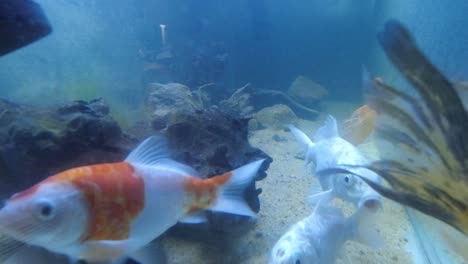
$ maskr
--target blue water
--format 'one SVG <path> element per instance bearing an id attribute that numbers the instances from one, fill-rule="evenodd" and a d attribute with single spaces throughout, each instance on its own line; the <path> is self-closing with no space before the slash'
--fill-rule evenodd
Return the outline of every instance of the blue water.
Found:
<path id="1" fill-rule="evenodd" d="M 366 67 L 371 73 L 402 87 L 407 85 L 384 55 L 375 37 L 387 19 L 392 18 L 400 20 L 410 29 L 423 51 L 453 81 L 468 81 L 468 2 L 464 0 L 360 0 L 171 0 L 37 0 L 44 10 L 53 28 L 52 34 L 30 45 L 0 58 L 0 97 L 20 104 L 50 106 L 81 99 L 88 100 L 102 97 L 109 103 L 112 115 L 126 129 L 142 118 L 148 96 L 148 84 L 155 82 L 167 83 L 172 82 L 187 85 L 193 92 L 202 85 L 215 83 L 223 98 L 227 98 L 237 89 L 250 82 L 255 89 L 266 89 L 286 92 L 293 81 L 301 74 L 319 84 L 329 92 L 322 100 L 321 111 L 339 112 L 344 118 L 363 103 L 362 84 L 362 67 Z M 257 133 L 258 146 L 267 147 L 265 143 Z M 161 25 L 165 25 L 165 44 L 162 37 Z M 167 60 L 157 58 L 162 54 L 171 54 Z M 344 110 L 334 108 L 335 104 L 343 105 Z M 407 224 L 407 219 L 396 219 L 403 223 Z M 268 239 L 270 244 L 278 237 Z M 286 137 L 283 131 L 276 134 Z M 274 235 L 282 232 L 275 230 Z"/>
<path id="2" fill-rule="evenodd" d="M 212 81 L 192 76 L 195 70 L 190 68 L 190 58 L 201 56 L 209 62 L 215 55 L 227 53 L 229 57 L 223 73 L 215 81 L 223 82 L 232 89 L 249 82 L 264 88 L 285 89 L 298 74 L 306 75 L 325 86 L 337 98 L 344 94 L 359 100 L 360 68 L 369 58 L 368 51 L 373 39 L 375 9 L 373 1 L 359 5 L 344 1 L 295 1 L 289 4 L 279 1 L 252 0 L 248 1 L 140 1 L 138 5 L 127 1 L 56 1 L 40 0 L 54 28 L 54 33 L 45 39 L 2 59 L 0 75 L 6 95 L 19 100 L 26 99 L 30 94 L 55 93 L 65 98 L 80 96 L 75 87 L 86 85 L 99 90 L 118 101 L 123 101 L 115 94 L 132 93 L 142 88 L 142 61 L 138 54 L 139 50 L 161 50 L 160 24 L 167 24 L 167 43 L 184 56 L 184 72 L 173 81 L 199 85 Z"/>

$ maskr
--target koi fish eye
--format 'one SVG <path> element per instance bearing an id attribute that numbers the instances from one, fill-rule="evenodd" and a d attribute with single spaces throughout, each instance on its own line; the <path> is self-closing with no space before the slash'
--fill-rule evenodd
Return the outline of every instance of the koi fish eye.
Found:
<path id="1" fill-rule="evenodd" d="M 50 220 L 54 218 L 56 214 L 56 209 L 54 205 L 50 202 L 46 200 L 44 200 L 37 202 L 37 204 L 35 206 L 35 213 L 38 219 L 45 221 Z"/>

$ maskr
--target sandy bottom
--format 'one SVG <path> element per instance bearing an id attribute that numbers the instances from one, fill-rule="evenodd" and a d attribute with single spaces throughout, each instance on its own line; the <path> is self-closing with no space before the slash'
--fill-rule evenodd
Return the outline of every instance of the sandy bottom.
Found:
<path id="1" fill-rule="evenodd" d="M 262 188 L 264 192 L 260 195 L 261 203 L 261 209 L 257 218 L 250 229 L 246 233 L 235 235 L 233 233 L 232 241 L 214 241 L 210 243 L 198 243 L 194 241 L 181 240 L 173 237 L 166 237 L 163 242 L 169 263 L 267 263 L 270 252 L 275 243 L 292 225 L 311 214 L 313 209 L 307 202 L 307 198 L 310 194 L 312 185 L 316 184 L 315 180 L 305 167 L 304 160 L 297 158 L 299 147 L 290 132 L 280 130 L 276 131 L 265 129 L 252 132 L 250 139 L 252 145 L 264 151 L 272 157 L 273 161 L 269 168 L 267 178 L 259 182 L 258 186 Z M 373 250 L 356 242 L 346 242 L 345 251 L 350 263 L 412 263 L 408 245 L 419 243 L 410 234 L 411 228 L 404 208 L 397 204 L 385 199 L 383 209 L 375 226 L 370 228 L 376 228 L 386 243 L 380 250 Z M 334 115 L 339 122 L 348 117 L 357 106 L 352 104 L 328 103 L 328 112 Z M 298 127 L 311 136 L 322 122 L 315 122 L 299 120 Z M 284 140 L 277 142 L 272 138 L 276 135 Z M 338 263 L 342 263 L 339 259 Z"/>

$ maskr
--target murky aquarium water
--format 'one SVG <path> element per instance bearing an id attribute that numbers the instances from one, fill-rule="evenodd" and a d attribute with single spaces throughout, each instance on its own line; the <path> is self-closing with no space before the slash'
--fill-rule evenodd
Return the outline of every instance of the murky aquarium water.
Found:
<path id="1" fill-rule="evenodd" d="M 468 27 L 468 2 L 461 0 L 444 1 L 424 0 L 297 0 L 293 1 L 257 0 L 1 0 L 0 5 L 0 200 L 0 263 L 142 263 L 207 264 L 234 263 L 306 264 L 353 263 L 468 263 Z"/>

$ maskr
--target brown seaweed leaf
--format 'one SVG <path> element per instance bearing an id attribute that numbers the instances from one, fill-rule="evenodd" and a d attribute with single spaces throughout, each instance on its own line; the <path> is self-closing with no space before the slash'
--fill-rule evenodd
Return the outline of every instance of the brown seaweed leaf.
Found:
<path id="1" fill-rule="evenodd" d="M 383 31 L 378 35 L 378 39 L 388 57 L 414 88 L 414 92 L 398 90 L 376 79 L 372 88 L 368 93 L 368 104 L 377 111 L 376 143 L 380 153 L 380 160 L 373 163 L 367 168 L 381 176 L 390 184 L 391 188 L 386 187 L 366 177 L 366 169 L 349 166 L 335 169 L 335 173 L 340 170 L 353 173 L 360 176 L 379 192 L 388 198 L 421 211 L 451 225 L 468 236 L 468 116 L 458 95 L 451 83 L 421 52 L 407 30 L 398 21 L 388 21 Z"/>

